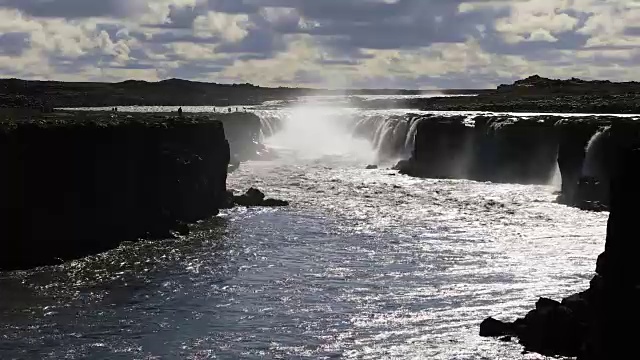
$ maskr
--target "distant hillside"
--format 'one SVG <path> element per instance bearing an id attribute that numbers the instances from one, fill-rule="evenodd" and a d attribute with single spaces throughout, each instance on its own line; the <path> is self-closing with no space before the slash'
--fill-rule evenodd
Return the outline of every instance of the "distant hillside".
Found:
<path id="1" fill-rule="evenodd" d="M 500 94 L 511 93 L 525 95 L 539 95 L 552 94 L 577 95 L 598 94 L 602 95 L 611 94 L 617 94 L 640 93 L 640 82 L 613 82 L 606 80 L 594 80 L 590 81 L 573 78 L 567 80 L 551 79 L 545 78 L 538 75 L 534 75 L 525 79 L 516 81 L 512 84 L 508 85 L 499 85 L 496 91 Z"/>
<path id="2" fill-rule="evenodd" d="M 9 108 L 76 107 L 105 106 L 109 107 L 135 105 L 152 106 L 158 105 L 177 106 L 185 105 L 200 106 L 256 105 L 271 100 L 288 100 L 300 96 L 313 94 L 328 95 L 340 94 L 353 95 L 375 95 L 392 94 L 411 95 L 424 93 L 418 90 L 386 89 L 338 90 L 281 87 L 275 88 L 261 87 L 250 84 L 222 84 L 198 82 L 176 79 L 172 79 L 155 82 L 132 80 L 116 83 L 76 82 L 33 81 L 14 79 L 0 79 L 0 107 Z M 444 90 L 436 92 L 450 94 L 476 94 L 488 90 Z"/>
<path id="3" fill-rule="evenodd" d="M 214 105 L 218 106 L 258 104 L 268 100 L 285 99 L 311 92 L 311 89 L 277 88 L 263 88 L 248 84 L 235 84 L 231 85 L 210 83 L 205 83 L 174 79 L 157 82 L 151 82 L 130 80 L 118 83 L 65 82 L 47 81 L 31 81 L 15 79 L 0 80 L 0 107 L 38 107 L 42 105 L 49 107 L 123 106 L 130 105 L 144 105 L 148 106 L 161 105 Z"/>

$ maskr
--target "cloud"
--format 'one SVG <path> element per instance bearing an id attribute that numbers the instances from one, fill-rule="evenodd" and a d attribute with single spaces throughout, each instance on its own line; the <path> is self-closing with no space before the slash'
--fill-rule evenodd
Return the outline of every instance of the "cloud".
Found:
<path id="1" fill-rule="evenodd" d="M 203 81 L 250 82 L 262 85 L 401 87 L 425 88 L 440 87 L 491 86 L 535 73 L 558 77 L 582 76 L 587 78 L 610 77 L 614 80 L 640 80 L 635 69 L 640 63 L 640 29 L 640 8 L 636 0 L 567 0 L 549 1 L 527 0 L 134 0 L 0 0 L 0 74 L 30 78 L 88 80 L 123 80 L 129 78 L 155 80 L 170 77 L 179 77 Z"/>
<path id="2" fill-rule="evenodd" d="M 145 0 L 0 0 L 0 6 L 17 9 L 25 14 L 40 17 L 58 17 L 72 19 L 77 18 L 110 16 L 117 17 L 123 17 L 135 15 L 145 10 L 147 4 Z"/>

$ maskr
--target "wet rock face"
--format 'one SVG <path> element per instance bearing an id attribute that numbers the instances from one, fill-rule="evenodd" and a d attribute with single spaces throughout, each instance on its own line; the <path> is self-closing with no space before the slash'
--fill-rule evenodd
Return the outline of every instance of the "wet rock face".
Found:
<path id="1" fill-rule="evenodd" d="M 400 170 L 406 174 L 422 177 L 445 178 L 463 178 L 482 181 L 505 182 L 532 184 L 546 184 L 556 166 L 557 144 L 553 129 L 553 118 L 546 121 L 514 120 L 504 116 L 491 117 L 479 116 L 473 120 L 474 124 L 469 124 L 464 117 L 429 118 L 419 123 L 416 134 L 414 151 L 409 163 L 403 163 Z"/>
<path id="2" fill-rule="evenodd" d="M 61 118 L 47 122 L 3 123 L 0 132 L 0 166 L 3 170 L 0 182 L 0 269 L 23 268 L 52 263 L 100 252 L 115 247 L 122 241 L 143 238 L 166 238 L 185 224 L 218 214 L 226 195 L 226 178 L 230 155 L 222 124 L 208 119 L 147 119 L 142 114 L 140 118 L 102 121 Z"/>
<path id="3" fill-rule="evenodd" d="M 557 156 L 557 144 L 553 127 L 553 120 L 544 118 L 521 120 L 502 117 L 480 117 L 475 120 L 475 140 L 472 179 L 482 181 L 505 182 L 529 184 L 546 184 L 555 167 Z"/>
<path id="4" fill-rule="evenodd" d="M 252 113 L 242 112 L 227 114 L 221 114 L 218 118 L 223 122 L 226 138 L 228 139 L 233 157 L 239 161 L 243 161 L 255 159 L 258 153 L 264 149 L 260 142 L 260 135 L 261 125 L 260 118 L 256 115 Z"/>
<path id="5" fill-rule="evenodd" d="M 588 210 L 607 210 L 609 203 L 609 149 L 614 145 L 608 136 L 599 136 L 604 129 L 604 124 L 597 120 L 587 121 L 562 121 L 557 123 L 556 127 L 558 135 L 558 163 L 562 178 L 562 191 L 558 202 Z"/>
<path id="6" fill-rule="evenodd" d="M 473 145 L 473 129 L 465 125 L 463 117 L 452 117 L 441 119 L 436 118 L 424 120 L 418 124 L 415 140 L 415 145 L 412 160 L 414 167 L 411 175 L 422 177 L 441 178 L 464 178 L 467 174 L 470 153 Z"/>

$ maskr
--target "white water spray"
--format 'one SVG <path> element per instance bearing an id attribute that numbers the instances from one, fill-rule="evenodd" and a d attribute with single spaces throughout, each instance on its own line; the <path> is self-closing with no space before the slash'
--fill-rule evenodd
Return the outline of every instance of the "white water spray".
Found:
<path id="1" fill-rule="evenodd" d="M 340 157 L 361 163 L 372 163 L 375 159 L 375 152 L 370 142 L 364 139 L 353 138 L 352 129 L 355 111 L 347 108 L 332 107 L 309 100 L 288 109 L 278 110 L 287 114 L 280 117 L 280 130 L 265 140 L 265 144 L 273 148 L 292 153 L 295 158 L 306 160 L 316 160 L 328 157 Z"/>
<path id="2" fill-rule="evenodd" d="M 562 186 L 562 177 L 558 162 L 556 160 L 556 163 L 553 171 L 549 179 L 548 184 L 550 186 L 554 188 L 554 190 L 561 190 Z"/>
<path id="3" fill-rule="evenodd" d="M 376 110 L 356 109 L 349 106 L 348 102 L 329 103 L 312 98 L 308 98 L 291 108 L 255 111 L 262 121 L 262 138 L 264 143 L 271 147 L 293 152 L 297 158 L 316 159 L 328 156 L 343 156 L 363 163 L 390 164 L 410 156 L 413 153 L 418 124 L 431 116 L 392 110 Z"/>
<path id="4" fill-rule="evenodd" d="M 594 177 L 599 178 L 603 173 L 602 167 L 603 165 L 603 161 L 602 157 L 605 151 L 605 140 L 608 135 L 610 127 L 609 126 L 601 128 L 598 132 L 597 131 L 587 144 L 585 158 L 583 163 L 582 174 L 584 176 Z"/>

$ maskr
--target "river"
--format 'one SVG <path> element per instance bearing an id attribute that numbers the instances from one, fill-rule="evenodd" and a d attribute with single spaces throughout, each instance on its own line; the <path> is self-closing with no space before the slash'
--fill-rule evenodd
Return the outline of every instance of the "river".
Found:
<path id="1" fill-rule="evenodd" d="M 0 359 L 315 359 L 543 359 L 535 354 L 522 355 L 518 343 L 479 338 L 479 323 L 488 316 L 509 319 L 526 314 L 540 295 L 558 299 L 587 287 L 605 240 L 607 213 L 591 213 L 555 204 L 554 187 L 411 178 L 385 168 L 366 170 L 365 166 L 375 159 L 375 146 L 340 132 L 317 111 L 302 111 L 287 115 L 294 118 L 282 131 L 264 140 L 281 155 L 276 160 L 247 162 L 229 177 L 229 188 L 241 191 L 254 185 L 273 197 L 290 200 L 291 207 L 278 209 L 234 209 L 199 224 L 188 238 L 155 242 L 127 243 L 107 253 L 61 265 L 30 270 L 0 273 Z"/>

